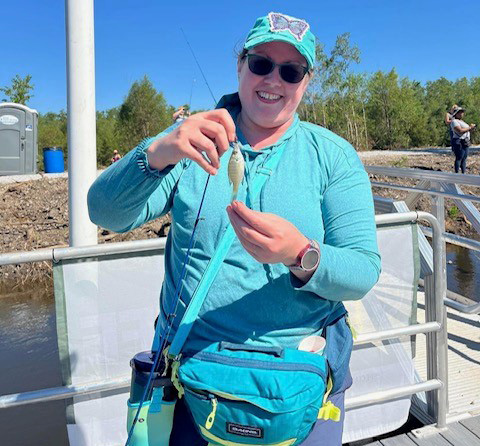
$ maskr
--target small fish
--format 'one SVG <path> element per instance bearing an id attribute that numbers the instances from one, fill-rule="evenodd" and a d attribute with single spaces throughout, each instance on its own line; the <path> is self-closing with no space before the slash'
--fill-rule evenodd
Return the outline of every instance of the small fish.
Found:
<path id="1" fill-rule="evenodd" d="M 240 149 L 240 145 L 236 140 L 233 144 L 233 149 L 228 165 L 228 175 L 230 183 L 233 185 L 232 197 L 231 201 L 233 202 L 236 199 L 239 187 L 244 178 L 245 162 L 242 154 Z"/>

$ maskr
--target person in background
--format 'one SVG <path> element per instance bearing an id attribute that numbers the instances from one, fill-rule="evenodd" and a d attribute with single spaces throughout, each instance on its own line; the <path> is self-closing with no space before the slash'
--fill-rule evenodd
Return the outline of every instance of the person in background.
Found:
<path id="1" fill-rule="evenodd" d="M 457 108 L 458 106 L 457 104 L 453 104 L 451 108 L 446 112 L 444 120 L 445 124 L 447 125 L 450 139 L 451 147 L 453 151 L 453 142 L 452 144 L 453 136 L 453 132 L 450 125 L 452 120 L 452 114 L 453 110 Z"/>
<path id="2" fill-rule="evenodd" d="M 111 164 L 112 164 L 120 160 L 123 157 L 119 154 L 118 150 L 114 150 L 113 153 L 113 155 L 111 159 Z"/>
<path id="3" fill-rule="evenodd" d="M 450 123 L 450 127 L 452 132 L 452 149 L 455 155 L 454 169 L 457 174 L 461 168 L 462 174 L 465 174 L 466 168 L 466 162 L 468 155 L 468 147 L 471 145 L 470 140 L 470 131 L 474 129 L 477 125 L 473 124 L 467 124 L 463 119 L 465 112 L 463 108 L 457 106 L 451 111 L 452 118 Z"/>
<path id="4" fill-rule="evenodd" d="M 238 92 L 225 95 L 214 110 L 200 112 L 154 137 L 145 140 L 112 168 L 104 171 L 91 187 L 88 196 L 90 218 L 94 223 L 117 232 L 129 231 L 170 211 L 172 215 L 172 226 L 165 246 L 165 274 L 158 323 L 163 328 L 169 323 L 165 311 L 173 307 L 176 283 L 179 279 L 205 182 L 209 179 L 202 216 L 208 222 L 197 226 L 195 252 L 188 267 L 199 279 L 215 252 L 220 233 L 231 223 L 236 236 L 186 342 L 185 350 L 221 342 L 297 349 L 304 338 L 324 333 L 333 386 L 328 402 L 341 409 L 337 421 L 321 419 L 314 424 L 302 446 L 340 446 L 342 442 L 345 391 L 352 383 L 349 368 L 352 338 L 342 301 L 361 299 L 377 282 L 381 270 L 377 242 L 372 194 L 368 176 L 355 150 L 348 142 L 325 128 L 300 120 L 296 112 L 312 77 L 315 64 L 315 37 L 305 20 L 272 12 L 256 21 L 237 60 Z M 192 420 L 191 409 L 182 397 L 176 402 L 170 446 L 207 446 Z M 245 179 L 238 190 L 242 200 L 231 201 L 232 191 L 227 172 L 233 142 L 238 140 L 245 163 Z M 184 282 L 172 329 L 173 336 L 198 283 L 196 278 Z M 258 197 L 250 196 L 250 184 L 264 173 L 268 176 Z M 281 156 L 273 172 L 262 167 L 273 157 Z M 238 443 L 246 443 L 239 433 Z"/>
<path id="5" fill-rule="evenodd" d="M 180 122 L 186 119 L 189 115 L 188 109 L 187 111 L 185 108 L 185 106 L 181 106 L 173 113 L 172 118 L 174 123 Z"/>

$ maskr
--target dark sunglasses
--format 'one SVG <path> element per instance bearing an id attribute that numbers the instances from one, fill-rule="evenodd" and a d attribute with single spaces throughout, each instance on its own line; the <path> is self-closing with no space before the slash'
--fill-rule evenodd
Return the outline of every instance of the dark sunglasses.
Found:
<path id="1" fill-rule="evenodd" d="M 277 64 L 266 57 L 255 54 L 248 53 L 246 56 L 248 60 L 248 67 L 253 74 L 264 76 L 272 72 L 276 66 L 278 66 L 280 77 L 286 82 L 295 84 L 301 82 L 308 70 L 308 68 L 298 63 L 293 63 Z"/>

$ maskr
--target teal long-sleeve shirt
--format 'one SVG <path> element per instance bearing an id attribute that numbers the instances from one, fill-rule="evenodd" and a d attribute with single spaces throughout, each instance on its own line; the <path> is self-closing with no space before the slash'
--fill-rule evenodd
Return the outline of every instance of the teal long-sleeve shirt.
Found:
<path id="1" fill-rule="evenodd" d="M 377 247 L 373 203 L 369 179 L 353 147 L 340 137 L 321 127 L 301 121 L 295 116 L 293 123 L 276 144 L 258 151 L 252 149 L 237 127 L 237 132 L 246 164 L 246 177 L 240 187 L 238 199 L 247 200 L 250 183 L 267 158 L 282 145 L 286 145 L 281 160 L 257 197 L 250 205 L 252 209 L 275 214 L 291 222 L 307 237 L 319 241 L 321 254 L 320 264 L 306 285 L 297 280 L 283 264 L 261 264 L 249 255 L 236 237 L 209 291 L 186 345 L 219 341 L 275 345 L 296 348 L 303 337 L 320 333 L 326 320 L 341 309 L 341 301 L 361 299 L 379 279 L 380 259 Z M 145 152 L 153 140 L 167 134 L 174 126 L 156 137 L 145 140 L 122 159 L 105 170 L 91 187 L 88 196 L 90 219 L 98 225 L 117 232 L 126 232 L 171 211 L 172 223 L 165 248 L 165 276 L 160 298 L 160 322 L 164 327 L 167 314 L 171 311 L 178 281 L 208 174 L 195 163 L 184 160 L 159 172 L 149 167 Z M 173 335 L 195 289 L 229 221 L 226 210 L 231 198 L 231 186 L 228 179 L 227 166 L 232 148 L 223 155 L 217 175 L 210 178 L 201 214 L 204 219 L 198 225 L 172 332 Z M 236 121 L 241 106 L 237 94 L 224 96 L 218 106 L 226 108 Z"/>

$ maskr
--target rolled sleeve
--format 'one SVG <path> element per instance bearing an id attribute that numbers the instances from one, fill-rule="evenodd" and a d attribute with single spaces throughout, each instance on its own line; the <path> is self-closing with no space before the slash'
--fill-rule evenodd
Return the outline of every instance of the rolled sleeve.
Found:
<path id="1" fill-rule="evenodd" d="M 165 135 L 175 127 L 171 127 L 156 137 L 147 138 L 125 156 L 105 170 L 92 185 L 88 193 L 88 203 L 89 215 L 92 222 L 100 226 L 116 232 L 126 232 L 167 213 L 172 205 L 172 194 L 185 165 L 183 161 L 174 166 L 169 166 L 160 172 L 150 167 L 147 160 L 146 151 L 153 141 Z"/>
<path id="2" fill-rule="evenodd" d="M 363 297 L 375 284 L 378 280 L 381 269 L 377 243 L 373 201 L 369 179 L 356 153 L 350 153 L 355 149 L 346 147 L 347 153 L 342 153 L 337 162 L 322 201 L 322 216 L 325 229 L 324 241 L 319 241 L 321 256 L 318 268 L 306 284 L 300 284 L 298 280 L 292 280 L 292 285 L 299 290 L 312 292 L 321 297 L 332 301 L 357 300 Z"/>

